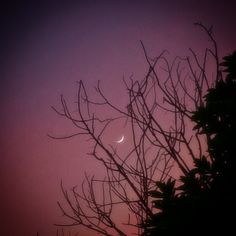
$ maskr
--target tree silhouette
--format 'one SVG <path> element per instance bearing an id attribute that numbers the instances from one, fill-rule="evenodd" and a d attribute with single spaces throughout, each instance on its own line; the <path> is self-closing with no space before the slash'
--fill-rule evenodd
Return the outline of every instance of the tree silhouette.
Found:
<path id="1" fill-rule="evenodd" d="M 206 206 L 213 197 L 212 190 L 217 177 L 223 175 L 219 170 L 219 165 L 228 165 L 220 161 L 221 146 L 217 145 L 219 138 L 223 139 L 220 133 L 212 133 L 211 111 L 215 105 L 210 104 L 211 96 L 216 89 L 211 88 L 213 74 L 217 81 L 217 87 L 224 83 L 221 77 L 217 46 L 212 34 L 212 30 L 199 23 L 195 24 L 205 31 L 213 46 L 204 50 L 203 57 L 199 57 L 191 48 L 190 55 L 184 58 L 177 57 L 173 60 L 169 59 L 165 50 L 154 58 L 150 58 L 144 46 L 141 42 L 148 67 L 147 75 L 140 81 L 136 81 L 131 77 L 124 82 L 127 93 L 127 105 L 124 109 L 112 103 L 105 95 L 99 82 L 96 88 L 96 100 L 91 99 L 83 82 L 79 81 L 76 112 L 72 112 L 63 96 L 61 96 L 62 109 L 53 108 L 59 115 L 69 120 L 76 129 L 75 133 L 61 137 L 49 136 L 56 139 L 64 139 L 79 136 L 87 137 L 92 147 L 89 154 L 104 168 L 105 175 L 102 179 L 85 172 L 85 179 L 80 189 L 75 187 L 68 192 L 61 183 L 61 187 L 65 202 L 58 204 L 63 214 L 71 222 L 63 225 L 81 226 L 102 235 L 129 235 L 133 233 L 137 235 L 154 235 L 158 233 L 162 235 L 173 232 L 183 232 L 187 223 L 189 228 L 196 226 L 195 213 L 201 218 Z M 105 138 L 112 125 L 117 122 L 123 124 L 129 136 L 129 146 L 126 153 L 122 152 Z M 223 126 L 227 117 L 222 115 L 215 118 L 215 128 L 219 129 L 218 122 Z M 116 219 L 117 210 L 127 212 L 127 217 L 120 221 Z M 230 56 L 225 63 L 232 64 Z M 204 101 L 204 94 L 209 90 L 207 96 Z M 224 155 L 230 156 L 227 149 Z M 207 137 L 207 146 L 203 136 Z M 218 192 L 218 186 L 214 190 Z M 204 215 L 208 222 L 208 216 Z"/>
<path id="2" fill-rule="evenodd" d="M 193 114 L 192 119 L 196 124 L 195 129 L 207 138 L 208 156 L 203 155 L 194 161 L 194 167 L 186 174 L 180 178 L 180 185 L 176 186 L 174 181 L 169 180 L 165 183 L 157 181 L 157 191 L 150 191 L 151 197 L 158 199 L 153 201 L 154 207 L 158 209 L 158 213 L 147 221 L 147 229 L 143 235 L 168 235 L 172 234 L 179 235 L 189 235 L 190 232 L 195 235 L 210 233 L 210 234 L 222 232 L 227 235 L 234 231 L 234 221 L 232 217 L 235 211 L 235 183 L 236 177 L 235 168 L 236 140 L 235 138 L 236 130 L 236 51 L 231 55 L 224 57 L 224 62 L 220 65 L 227 68 L 223 71 L 228 72 L 224 81 L 222 77 L 217 78 L 214 88 L 209 89 L 204 98 L 204 103 L 199 106 Z"/>

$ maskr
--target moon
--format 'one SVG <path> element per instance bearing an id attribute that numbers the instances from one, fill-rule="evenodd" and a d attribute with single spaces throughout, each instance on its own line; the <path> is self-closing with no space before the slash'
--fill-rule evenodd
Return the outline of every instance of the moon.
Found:
<path id="1" fill-rule="evenodd" d="M 123 142 L 124 140 L 124 135 L 122 135 L 122 137 L 118 140 L 115 142 L 119 144 Z"/>

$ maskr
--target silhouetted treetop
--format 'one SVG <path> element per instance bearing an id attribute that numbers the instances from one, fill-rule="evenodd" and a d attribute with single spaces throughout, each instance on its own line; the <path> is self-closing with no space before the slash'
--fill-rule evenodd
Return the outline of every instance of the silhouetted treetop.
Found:
<path id="1" fill-rule="evenodd" d="M 166 183 L 157 182 L 157 190 L 149 193 L 155 200 L 153 200 L 153 206 L 158 210 L 154 217 L 149 219 L 146 224 L 147 229 L 143 235 L 193 235 L 221 233 L 228 235 L 234 228 L 234 221 L 231 216 L 235 211 L 235 196 L 236 167 L 235 163 L 236 157 L 236 61 L 236 51 L 230 55 L 223 58 L 224 62 L 219 65 L 225 67 L 224 72 L 227 72 L 225 81 L 223 78 L 216 80 L 214 87 L 208 90 L 204 98 L 204 103 L 196 109 L 192 117 L 192 121 L 196 123 L 194 129 L 206 137 L 208 148 L 207 153 L 194 160 L 194 167 L 186 174 L 180 177 L 180 183 L 178 187 L 170 178 Z"/>
<path id="2" fill-rule="evenodd" d="M 196 24 L 207 34 L 211 44 L 211 48 L 206 48 L 202 57 L 191 49 L 188 57 L 176 57 L 171 61 L 165 50 L 154 58 L 150 58 L 142 42 L 141 43 L 148 69 L 142 80 L 136 80 L 131 76 L 128 80 L 124 79 L 127 103 L 123 108 L 112 102 L 105 94 L 99 82 L 94 95 L 90 96 L 83 81 L 78 81 L 78 90 L 75 110 L 68 106 L 65 98 L 61 96 L 61 109 L 53 108 L 57 114 L 71 122 L 75 130 L 72 134 L 60 137 L 49 136 L 56 139 L 62 139 L 83 136 L 89 144 L 90 149 L 88 155 L 98 163 L 104 176 L 95 176 L 91 173 L 85 173 L 85 178 L 81 186 L 67 190 L 61 182 L 61 188 L 64 200 L 57 203 L 68 222 L 62 225 L 82 227 L 97 234 L 106 236 L 117 235 L 124 236 L 133 234 L 146 236 L 155 235 L 161 236 L 174 235 L 197 235 L 218 233 L 223 230 L 226 235 L 235 227 L 231 216 L 234 212 L 236 196 L 234 192 L 236 176 L 235 158 L 236 150 L 236 65 L 236 52 L 223 58 L 223 63 L 219 63 L 217 44 L 212 34 L 212 30 L 199 23 Z M 114 126 L 118 125 L 124 129 L 127 136 L 127 144 L 122 147 L 111 141 L 110 132 Z M 121 210 L 127 215 L 120 217 Z"/>
<path id="3" fill-rule="evenodd" d="M 236 79 L 236 51 L 235 51 L 230 55 L 226 56 L 222 59 L 225 61 L 221 63 L 221 67 L 222 66 L 227 68 L 223 71 L 228 73 L 226 77 L 226 80 L 231 80 L 235 81 Z"/>

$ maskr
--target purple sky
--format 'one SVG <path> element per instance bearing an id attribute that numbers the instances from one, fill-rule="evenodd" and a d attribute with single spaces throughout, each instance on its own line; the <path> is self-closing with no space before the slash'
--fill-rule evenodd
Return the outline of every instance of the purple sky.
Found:
<path id="1" fill-rule="evenodd" d="M 204 49 L 208 44 L 206 37 L 199 29 L 193 26 L 194 22 L 201 21 L 207 25 L 214 25 L 214 34 L 219 46 L 220 55 L 225 55 L 236 49 L 236 35 L 235 30 L 236 16 L 235 11 L 236 5 L 235 1 L 203 1 L 199 0 L 173 1 L 164 0 L 148 1 L 49 1 L 45 4 L 40 1 L 31 1 L 31 3 L 14 3 L 1 7 L 1 50 L 0 61 L 1 83 L 0 89 L 1 109 L 0 156 L 1 160 L 0 171 L 1 200 L 0 205 L 0 236 L 17 236 L 36 235 L 37 230 L 40 236 L 50 236 L 55 235 L 56 229 L 53 223 L 64 222 L 55 202 L 62 199 L 59 186 L 61 178 L 66 186 L 70 187 L 81 183 L 84 171 L 96 169 L 96 163 L 87 160 L 84 156 L 88 150 L 81 139 L 58 141 L 52 140 L 47 137 L 47 133 L 55 134 L 68 134 L 73 129 L 50 109 L 50 105 L 59 106 L 60 102 L 60 94 L 64 94 L 72 104 L 76 98 L 76 81 L 82 79 L 89 88 L 95 86 L 98 80 L 102 80 L 102 85 L 108 97 L 122 105 L 127 103 L 124 97 L 122 81 L 122 76 L 129 77 L 132 73 L 136 79 L 141 79 L 147 69 L 139 40 L 143 41 L 149 54 L 153 56 L 157 55 L 164 49 L 168 49 L 173 56 L 178 55 L 183 56 L 187 54 L 190 46 L 198 52 Z M 120 137 L 120 133 L 115 131 L 111 137 Z"/>

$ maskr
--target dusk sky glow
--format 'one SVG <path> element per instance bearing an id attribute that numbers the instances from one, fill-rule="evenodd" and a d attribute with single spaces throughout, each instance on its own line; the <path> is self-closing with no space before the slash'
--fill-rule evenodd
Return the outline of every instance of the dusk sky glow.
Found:
<path id="1" fill-rule="evenodd" d="M 149 55 L 153 57 L 160 54 L 164 49 L 168 49 L 170 57 L 181 56 L 186 56 L 190 47 L 200 54 L 209 43 L 204 33 L 192 24 L 199 20 L 208 26 L 213 25 L 214 35 L 219 47 L 220 57 L 230 53 L 236 49 L 236 34 L 235 30 L 236 16 L 236 1 L 227 1 L 183 0 L 172 1 L 168 0 L 134 1 L 79 1 L 33 1 L 12 3 L 1 7 L 1 44 L 0 69 L 1 75 L 0 98 L 2 103 L 0 120 L 1 124 L 0 141 L 0 184 L 1 188 L 0 203 L 1 214 L 0 227 L 0 236 L 21 236 L 36 235 L 38 231 L 40 236 L 54 236 L 57 228 L 52 224 L 65 222 L 57 205 L 57 201 L 62 199 L 60 188 L 60 180 L 69 188 L 81 184 L 85 171 L 96 174 L 101 175 L 100 166 L 85 154 L 90 150 L 83 137 L 65 140 L 52 140 L 46 134 L 59 135 L 68 135 L 75 129 L 69 123 L 60 117 L 52 110 L 51 106 L 60 107 L 60 96 L 62 93 L 74 109 L 75 105 L 78 85 L 77 81 L 82 80 L 88 89 L 90 95 L 94 95 L 94 87 L 100 79 L 104 94 L 120 107 L 126 106 L 128 102 L 126 97 L 122 77 L 129 78 L 132 74 L 134 79 L 142 79 L 148 69 L 140 42 L 142 40 Z M 126 128 L 122 125 L 118 124 L 113 126 L 105 138 L 114 143 L 122 138 Z M 127 135 L 122 143 L 124 150 L 129 143 Z M 79 235 L 85 236 L 92 235 L 82 231 Z"/>

